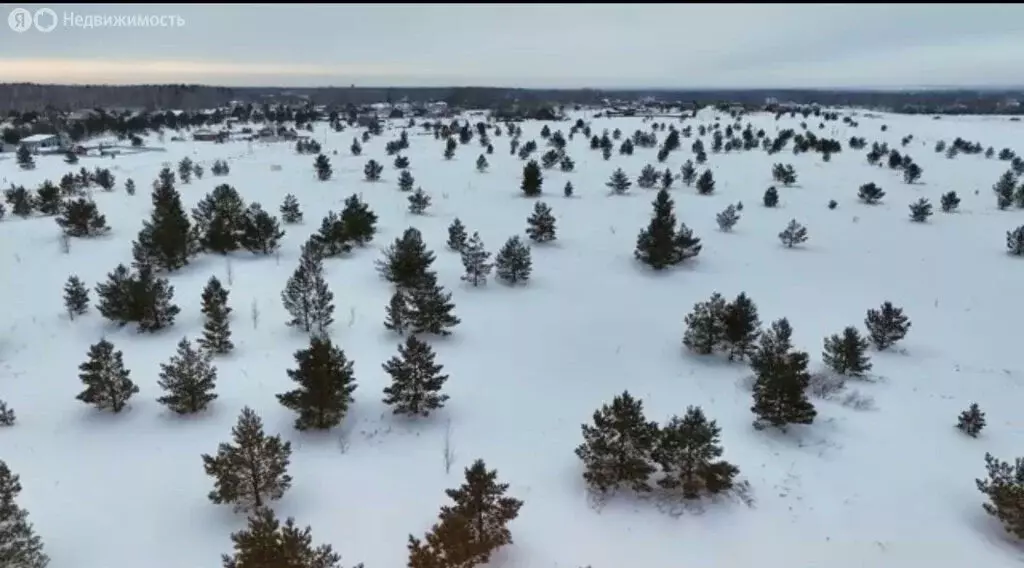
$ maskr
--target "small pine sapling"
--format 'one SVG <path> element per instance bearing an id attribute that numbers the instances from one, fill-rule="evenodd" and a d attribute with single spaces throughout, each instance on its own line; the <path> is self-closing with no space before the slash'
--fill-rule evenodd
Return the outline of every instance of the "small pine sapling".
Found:
<path id="1" fill-rule="evenodd" d="M 449 375 L 441 374 L 444 366 L 434 363 L 435 354 L 429 345 L 411 335 L 399 349 L 399 354 L 390 359 L 382 365 L 385 372 L 391 376 L 392 383 L 384 389 L 384 403 L 392 407 L 394 414 L 412 416 L 428 417 L 431 411 L 440 409 L 450 397 L 440 392 Z"/>
<path id="2" fill-rule="evenodd" d="M 535 242 L 540 243 L 544 243 L 556 240 L 556 220 L 552 213 L 551 208 L 545 203 L 541 202 L 537 202 L 534 207 L 534 211 L 527 220 L 528 225 L 526 232 L 529 238 Z"/>
<path id="3" fill-rule="evenodd" d="M 474 233 L 467 243 L 462 249 L 461 254 L 461 258 L 465 271 L 461 279 L 471 284 L 475 287 L 486 282 L 488 276 L 493 268 L 493 264 L 489 261 L 491 254 L 485 250 L 483 242 L 478 233 Z"/>
<path id="4" fill-rule="evenodd" d="M 885 192 L 878 186 L 874 183 L 868 183 L 861 186 L 858 191 L 858 197 L 865 203 L 871 205 L 877 204 L 885 196 Z"/>
<path id="5" fill-rule="evenodd" d="M 495 257 L 495 268 L 496 276 L 501 280 L 511 285 L 519 283 L 526 283 L 530 278 L 532 271 L 531 249 L 517 236 L 513 236 L 506 241 Z"/>
<path id="6" fill-rule="evenodd" d="M 321 335 L 312 335 L 308 348 L 297 351 L 294 355 L 298 368 L 288 370 L 287 375 L 298 385 L 296 389 L 276 395 L 282 405 L 298 414 L 294 424 L 295 428 L 300 431 L 311 429 L 326 430 L 338 425 L 345 417 L 353 400 L 352 394 L 356 388 L 353 362 L 348 360 L 344 352 L 333 344 L 328 337 Z"/>
<path id="7" fill-rule="evenodd" d="M 968 408 L 959 415 L 958 419 L 957 428 L 972 438 L 976 438 L 986 425 L 985 414 L 979 407 L 978 403 L 972 403 Z"/>
<path id="8" fill-rule="evenodd" d="M 720 293 L 715 293 L 705 302 L 698 302 L 684 320 L 686 327 L 682 342 L 689 351 L 701 355 L 709 355 L 721 347 L 725 337 L 725 318 L 728 310 L 726 302 Z"/>
<path id="9" fill-rule="evenodd" d="M 45 568 L 49 563 L 49 557 L 43 552 L 44 548 L 41 538 L 35 532 L 33 526 L 28 520 L 28 512 L 17 504 L 17 500 L 22 488 L 19 477 L 10 470 L 6 463 L 0 460 L 0 564 L 6 568 Z"/>
<path id="10" fill-rule="evenodd" d="M 431 203 L 430 196 L 419 186 L 408 198 L 408 211 L 412 214 L 417 215 L 421 215 L 424 213 Z"/>
<path id="11" fill-rule="evenodd" d="M 1016 458 L 1012 464 L 997 459 L 987 452 L 985 458 L 988 480 L 977 479 L 976 483 L 979 490 L 989 498 L 989 502 L 982 505 L 984 510 L 1001 521 L 1006 531 L 1024 540 L 1024 498 L 1020 497 L 1024 494 L 1024 458 L 1020 457 Z"/>
<path id="12" fill-rule="evenodd" d="M 410 316 L 410 310 L 408 294 L 404 289 L 398 287 L 392 295 L 386 308 L 386 312 L 384 324 L 385 328 L 402 336 L 411 327 Z"/>
<path id="13" fill-rule="evenodd" d="M 280 212 L 282 216 L 282 221 L 287 224 L 296 224 L 302 222 L 303 216 L 298 200 L 293 194 L 287 194 L 280 208 Z"/>
<path id="14" fill-rule="evenodd" d="M 902 308 L 894 307 L 891 302 L 886 300 L 878 310 L 869 309 L 866 316 L 865 323 L 871 341 L 879 351 L 884 350 L 901 340 L 905 337 L 911 325 L 909 318 L 904 314 Z"/>
<path id="15" fill-rule="evenodd" d="M 16 415 L 13 409 L 12 410 L 4 400 L 0 400 L 0 426 L 8 427 L 14 425 L 16 421 Z"/>
<path id="16" fill-rule="evenodd" d="M 70 276 L 65 285 L 63 298 L 65 307 L 70 319 L 74 319 L 76 316 L 85 314 L 88 310 L 89 302 L 88 290 L 80 279 L 76 275 Z"/>
<path id="17" fill-rule="evenodd" d="M 731 231 L 738 221 L 740 217 L 735 205 L 730 204 L 728 207 L 716 215 L 716 221 L 719 227 L 723 232 L 727 232 Z"/>
<path id="18" fill-rule="evenodd" d="M 711 170 L 709 169 L 703 172 L 697 180 L 696 185 L 696 189 L 699 195 L 705 195 L 703 196 L 711 195 L 715 189 L 715 182 Z"/>
<path id="19" fill-rule="evenodd" d="M 564 187 L 563 192 L 564 197 L 569 198 L 573 197 L 574 192 L 574 188 L 571 182 L 567 181 Z"/>
<path id="20" fill-rule="evenodd" d="M 868 340 L 862 337 L 855 327 L 845 327 L 841 336 L 837 334 L 825 338 L 824 345 L 823 362 L 832 370 L 841 375 L 856 377 L 861 377 L 872 368 L 867 352 L 869 344 Z"/>
<path id="21" fill-rule="evenodd" d="M 168 393 L 156 400 L 178 414 L 193 414 L 203 410 L 218 396 L 214 392 L 217 376 L 216 369 L 210 362 L 209 355 L 205 352 L 194 348 L 189 340 L 184 337 L 178 344 L 176 353 L 167 363 L 161 364 L 158 385 Z"/>
<path id="22" fill-rule="evenodd" d="M 280 436 L 267 436 L 264 431 L 262 420 L 250 407 L 244 407 L 237 423 L 231 430 L 234 444 L 220 443 L 216 455 L 205 454 L 201 456 L 206 474 L 214 478 L 215 487 L 207 496 L 215 504 L 231 503 L 237 511 L 247 511 L 264 506 L 265 502 L 280 499 L 291 484 L 292 478 L 286 473 L 292 451 L 290 442 L 283 441 Z"/>
<path id="23" fill-rule="evenodd" d="M 950 191 L 950 192 L 943 194 L 940 200 L 940 203 L 942 211 L 948 213 L 956 211 L 960 203 L 960 199 L 955 191 Z"/>
<path id="24" fill-rule="evenodd" d="M 612 174 L 609 180 L 605 185 L 609 188 L 611 193 L 617 195 L 622 195 L 626 193 L 632 185 L 632 182 L 627 175 L 621 168 L 617 168 Z"/>
<path id="25" fill-rule="evenodd" d="M 796 245 L 801 244 L 807 241 L 808 237 L 806 228 L 800 224 L 793 218 L 778 236 L 783 245 L 788 248 L 792 248 Z"/>
<path id="26" fill-rule="evenodd" d="M 231 333 L 229 323 L 229 316 L 233 309 L 227 305 L 229 293 L 215 276 L 210 278 L 203 291 L 201 299 L 202 303 L 201 311 L 206 319 L 203 330 L 203 336 L 198 340 L 198 344 L 210 354 L 226 354 L 233 350 L 234 346 L 231 340 Z"/>
<path id="27" fill-rule="evenodd" d="M 614 398 L 611 404 L 605 404 L 593 414 L 592 424 L 582 424 L 583 443 L 575 449 L 575 453 L 584 465 L 583 479 L 590 490 L 599 494 L 606 494 L 622 487 L 641 493 L 651 492 L 650 479 L 655 470 L 651 457 L 659 438 L 659 429 L 656 422 L 647 420 L 644 415 L 642 401 L 632 397 L 627 390 Z"/>
<path id="28" fill-rule="evenodd" d="M 932 204 L 925 198 L 921 198 L 909 205 L 910 213 L 910 218 L 913 222 L 924 223 L 932 214 Z"/>
<path id="29" fill-rule="evenodd" d="M 130 379 L 130 371 L 124 368 L 122 351 L 115 351 L 113 344 L 104 339 L 90 347 L 88 355 L 89 359 L 79 366 L 81 380 L 86 387 L 76 398 L 101 410 L 110 410 L 115 413 L 122 412 L 131 396 L 139 392 L 139 388 Z"/>
<path id="30" fill-rule="evenodd" d="M 399 190 L 403 192 L 407 192 L 412 191 L 415 184 L 415 180 L 411 173 L 407 170 L 402 170 L 398 178 L 398 186 Z"/>
<path id="31" fill-rule="evenodd" d="M 769 208 L 773 208 L 777 206 L 779 201 L 779 195 L 777 189 L 773 186 L 767 189 L 764 193 L 763 198 L 763 203 L 765 207 Z"/>
<path id="32" fill-rule="evenodd" d="M 711 495 L 719 494 L 732 488 L 740 469 L 724 460 L 717 459 L 724 453 L 720 441 L 720 428 L 714 420 L 708 420 L 700 407 L 689 406 L 683 417 L 673 416 L 660 430 L 657 443 L 651 454 L 651 459 L 659 465 L 664 476 L 656 482 L 661 488 L 671 491 L 679 491 L 685 499 L 694 499 L 705 493 Z"/>
<path id="33" fill-rule="evenodd" d="M 482 154 L 477 157 L 476 163 L 476 168 L 478 172 L 486 172 L 489 166 L 486 156 Z"/>
<path id="34" fill-rule="evenodd" d="M 448 236 L 447 245 L 450 250 L 457 252 L 462 252 L 467 243 L 467 232 L 465 227 L 459 218 L 456 217 L 448 228 Z"/>
<path id="35" fill-rule="evenodd" d="M 1009 254 L 1013 256 L 1024 256 L 1024 225 L 1023 225 L 1007 232 L 1006 237 L 1006 246 Z"/>

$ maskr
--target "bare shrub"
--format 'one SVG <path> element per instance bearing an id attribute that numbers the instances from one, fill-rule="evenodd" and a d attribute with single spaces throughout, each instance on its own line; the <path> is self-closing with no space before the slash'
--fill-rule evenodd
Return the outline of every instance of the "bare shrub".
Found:
<path id="1" fill-rule="evenodd" d="M 837 394 L 844 390 L 846 386 L 846 377 L 836 374 L 825 372 L 813 373 L 810 375 L 809 390 L 812 395 L 818 398 L 826 400 L 830 400 Z"/>
<path id="2" fill-rule="evenodd" d="M 874 398 L 869 395 L 864 394 L 856 390 L 852 390 L 843 397 L 841 403 L 843 406 L 860 411 L 867 411 L 876 409 Z"/>
<path id="3" fill-rule="evenodd" d="M 67 232 L 61 231 L 59 237 L 59 241 L 61 252 L 64 254 L 70 254 L 70 237 Z"/>
<path id="4" fill-rule="evenodd" d="M 356 320 L 356 310 L 354 306 L 350 307 L 349 314 L 348 324 L 347 324 L 349 328 L 353 327 Z"/>
<path id="5" fill-rule="evenodd" d="M 446 423 L 443 445 L 443 459 L 445 471 L 446 474 L 450 473 L 450 470 L 454 462 L 455 454 L 451 439 L 452 428 L 450 418 Z"/>
<path id="6" fill-rule="evenodd" d="M 251 303 L 251 320 L 253 325 L 253 329 L 257 329 L 260 317 L 260 311 L 258 305 L 258 301 L 254 298 Z"/>
<path id="7" fill-rule="evenodd" d="M 233 265 L 230 257 L 226 257 L 225 259 L 226 279 L 229 286 L 233 285 Z"/>

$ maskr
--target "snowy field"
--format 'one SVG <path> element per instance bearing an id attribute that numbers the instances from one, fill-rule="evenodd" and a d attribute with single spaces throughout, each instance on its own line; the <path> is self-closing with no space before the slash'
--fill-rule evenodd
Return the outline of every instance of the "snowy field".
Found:
<path id="1" fill-rule="evenodd" d="M 1011 461 L 1024 449 L 1024 369 L 1019 361 L 1022 263 L 1005 252 L 1005 231 L 1024 223 L 1021 210 L 998 211 L 991 188 L 1010 163 L 972 154 L 948 159 L 933 147 L 956 138 L 1020 150 L 1024 126 L 1003 118 L 859 116 L 859 127 L 807 119 L 812 132 L 841 140 L 844 149 L 825 164 L 817 153 L 767 155 L 762 149 L 712 154 L 710 132 L 704 139 L 717 186 L 711 197 L 675 183 L 677 214 L 704 242 L 701 256 L 675 270 L 652 274 L 632 258 L 638 232 L 648 224 L 655 191 L 632 187 L 628 196 L 609 196 L 605 183 L 618 166 L 634 178 L 647 163 L 679 173 L 694 137 L 658 165 L 655 147 L 605 159 L 579 134 L 568 144 L 576 171 L 544 170 L 544 197 L 558 221 L 558 241 L 533 247 L 534 276 L 527 286 L 512 288 L 495 281 L 474 289 L 460 282 L 461 259 L 445 247 L 447 227 L 457 215 L 494 252 L 512 235 L 523 235 L 534 202 L 518 190 L 524 161 L 510 154 L 508 133 L 494 138 L 489 172 L 476 172 L 477 138 L 444 161 L 444 141 L 410 127 L 410 172 L 434 200 L 426 216 L 411 215 L 385 147 L 406 122 L 393 123 L 355 158 L 348 150 L 357 128 L 337 134 L 319 122 L 314 135 L 334 164 L 334 179 L 317 182 L 309 155 L 297 155 L 292 144 L 168 142 L 166 152 L 84 160 L 70 167 L 59 157 L 40 157 L 35 171 L 20 171 L 12 158 L 0 161 L 0 177 L 29 188 L 80 168 L 112 167 L 117 189 L 92 193 L 113 231 L 102 239 L 75 239 L 65 255 L 52 217 L 0 220 L 0 396 L 18 412 L 18 425 L 0 432 L 0 454 L 25 486 L 20 497 L 56 568 L 209 568 L 217 565 L 246 518 L 206 499 L 213 485 L 199 458 L 227 440 L 243 405 L 257 409 L 268 431 L 292 441 L 292 488 L 272 508 L 312 527 L 314 541 L 331 543 L 348 565 L 393 568 L 406 565 L 406 536 L 426 532 L 471 461 L 481 457 L 525 504 L 511 528 L 515 543 L 498 551 L 490 566 L 505 568 L 677 568 L 719 567 L 812 568 L 1019 566 L 1024 556 L 995 519 L 985 514 L 974 479 L 984 477 L 984 453 Z M 276 215 L 285 193 L 297 195 L 306 222 L 288 227 L 279 256 L 203 255 L 170 277 L 180 314 L 172 327 L 154 335 L 113 327 L 95 311 L 70 322 L 61 305 L 62 285 L 75 273 L 92 289 L 119 263 L 131 263 L 130 244 L 150 210 L 150 185 L 165 161 L 173 166 L 185 155 L 206 166 L 227 158 L 232 172 L 178 186 L 188 210 L 217 185 L 226 182 Z M 874 407 L 866 410 L 814 398 L 819 418 L 786 434 L 753 429 L 747 365 L 685 353 L 681 345 L 685 314 L 716 291 L 731 299 L 744 290 L 757 304 L 762 322 L 789 317 L 797 348 L 810 352 L 814 371 L 821 367 L 822 339 L 851 325 L 862 329 L 866 310 L 887 300 L 904 309 L 914 325 L 895 351 L 872 353 L 872 380 L 850 382 Z M 753 504 L 705 504 L 704 511 L 675 516 L 641 500 L 615 499 L 598 512 L 589 506 L 575 449 L 593 412 L 626 389 L 643 401 L 648 419 L 661 421 L 696 404 L 721 426 L 725 456 L 752 487 Z M 296 432 L 293 415 L 274 396 L 295 386 L 285 373 L 308 338 L 290 327 L 279 295 L 298 262 L 300 244 L 352 193 L 359 193 L 380 218 L 372 245 L 325 264 L 336 307 L 331 336 L 356 364 L 355 404 L 342 426 L 324 434 Z M 390 379 L 381 368 L 400 343 L 382 324 L 391 289 L 373 269 L 381 250 L 411 225 L 421 229 L 462 322 L 448 339 L 429 338 L 449 376 L 447 408 L 416 424 L 394 419 L 380 399 Z M 230 288 L 234 353 L 217 359 L 219 397 L 205 414 L 180 419 L 158 404 L 157 374 L 184 335 L 195 340 L 201 333 L 200 292 L 212 274 Z M 122 414 L 101 413 L 75 399 L 88 346 L 105 336 L 121 351 L 140 391 Z M 869 165 L 864 157 L 874 140 L 908 154 L 925 170 L 918 184 L 906 185 L 897 171 Z M 988 426 L 976 440 L 955 430 L 956 417 L 973 401 L 987 413 Z M 594 131 L 651 129 L 641 118 L 597 118 L 582 114 Z M 786 250 L 776 236 L 792 218 L 808 226 L 809 242 Z M 804 119 L 756 114 L 741 118 L 771 135 Z M 714 214 L 740 200 L 745 206 L 732 233 L 718 231 Z M 909 222 L 907 205 L 923 195 L 935 205 L 935 214 L 924 224 Z M 771 181 L 774 162 L 793 163 L 800 180 L 791 188 Z M 880 205 L 860 204 L 856 189 L 870 181 L 887 191 Z M 386 165 L 381 182 L 363 182 L 363 166 L 370 157 Z M 938 196 L 954 189 L 962 199 L 958 213 L 941 213 Z M 543 154 L 542 123 L 526 122 L 521 140 L 536 139 Z M 779 208 L 764 208 L 760 198 L 770 184 L 780 188 Z M 718 115 L 707 109 L 686 124 L 711 124 Z M 446 438 L 456 457 L 450 473 L 443 467 Z M 849 136 L 865 136 L 868 149 L 849 150 Z M 139 186 L 135 197 L 122 190 L 128 177 Z M 574 183 L 575 198 L 561 196 L 565 181 Z M 572 122 L 546 123 L 567 135 Z"/>

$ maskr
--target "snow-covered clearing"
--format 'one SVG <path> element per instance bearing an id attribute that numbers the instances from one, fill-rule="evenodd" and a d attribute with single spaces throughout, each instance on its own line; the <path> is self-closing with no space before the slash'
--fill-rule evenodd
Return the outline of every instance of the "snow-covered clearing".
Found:
<path id="1" fill-rule="evenodd" d="M 81 167 L 112 167 L 118 188 L 93 195 L 113 232 L 96 240 L 74 239 L 64 255 L 53 218 L 0 220 L 0 396 L 18 412 L 18 425 L 0 432 L 0 456 L 23 481 L 21 499 L 56 568 L 194 568 L 215 566 L 246 518 L 206 499 L 212 484 L 199 458 L 225 442 L 244 404 L 258 410 L 268 431 L 293 441 L 292 487 L 273 509 L 313 528 L 314 541 L 332 543 L 347 565 L 365 561 L 367 568 L 405 566 L 407 535 L 425 532 L 473 459 L 481 457 L 525 504 L 511 528 L 515 544 L 499 551 L 491 566 L 506 568 L 682 568 L 740 566 L 841 568 L 1019 566 L 1022 550 L 984 510 L 974 479 L 983 476 L 985 451 L 1010 461 L 1024 449 L 1024 368 L 1019 360 L 1021 260 L 1005 255 L 1005 231 L 1024 223 L 1021 210 L 998 211 L 990 188 L 1009 163 L 972 154 L 948 159 L 933 147 L 957 136 L 999 149 L 1021 143 L 1021 125 L 1002 118 L 858 116 L 859 127 L 807 119 L 812 132 L 841 140 L 844 149 L 825 164 L 818 153 L 767 155 L 762 149 L 715 154 L 704 136 L 717 191 L 706 197 L 675 183 L 676 214 L 704 240 L 701 256 L 679 269 L 653 274 L 632 259 L 637 233 L 647 224 L 655 191 L 633 187 L 628 196 L 610 196 L 604 184 L 617 166 L 634 178 L 646 163 L 678 173 L 694 138 L 659 165 L 653 148 L 605 160 L 578 134 L 567 146 L 577 171 L 545 170 L 544 197 L 558 218 L 558 241 L 533 248 L 534 274 L 528 286 L 511 288 L 494 281 L 475 289 L 462 284 L 460 257 L 444 247 L 447 225 L 457 216 L 493 250 L 524 229 L 534 203 L 518 191 L 524 161 L 509 153 L 508 133 L 496 138 L 487 174 L 474 168 L 482 149 L 475 139 L 444 161 L 443 144 L 417 126 L 409 129 L 411 173 L 434 200 L 426 216 L 410 215 L 385 146 L 406 122 L 395 121 L 356 158 L 348 150 L 358 128 L 335 133 L 319 122 L 315 136 L 335 167 L 332 181 L 316 181 L 310 156 L 296 154 L 292 144 L 168 142 L 166 152 L 84 159 L 73 168 L 54 156 L 39 158 L 35 171 L 19 171 L 14 159 L 0 160 L 0 176 L 30 188 Z M 289 226 L 278 256 L 204 255 L 170 277 L 181 312 L 174 326 L 153 336 L 111 327 L 96 311 L 70 322 L 62 310 L 60 289 L 72 273 L 92 287 L 119 263 L 131 262 L 130 244 L 150 210 L 149 185 L 165 161 L 172 166 L 185 155 L 206 166 L 227 158 L 232 173 L 177 185 L 188 209 L 218 184 L 227 183 L 275 214 L 286 192 L 299 197 L 305 224 Z M 757 303 L 763 323 L 788 316 L 798 345 L 819 368 L 822 339 L 852 324 L 862 329 L 865 311 L 888 300 L 905 309 L 914 326 L 895 352 L 872 353 L 874 380 L 849 386 L 874 399 L 873 411 L 816 399 L 818 420 L 784 434 L 753 430 L 747 365 L 691 355 L 682 350 L 683 316 L 717 290 L 729 300 L 743 290 Z M 648 502 L 616 498 L 599 512 L 589 506 L 574 450 L 593 411 L 626 389 L 643 400 L 648 417 L 661 421 L 696 404 L 721 425 L 725 456 L 752 486 L 753 505 L 704 503 L 704 511 L 673 515 Z M 285 373 L 308 338 L 287 326 L 279 293 L 297 264 L 300 244 L 352 193 L 360 193 L 380 218 L 373 244 L 325 264 L 336 306 L 332 337 L 356 364 L 356 401 L 343 426 L 324 435 L 293 430 L 293 416 L 273 396 L 294 386 Z M 449 375 L 447 408 L 416 424 L 394 419 L 380 400 L 388 378 L 381 368 L 400 342 L 381 325 L 391 289 L 373 270 L 381 249 L 411 225 L 419 228 L 438 259 L 434 265 L 462 320 L 449 339 L 429 339 Z M 204 415 L 181 419 L 157 404 L 157 373 L 183 335 L 195 339 L 201 331 L 200 290 L 212 274 L 229 287 L 235 353 L 217 360 L 219 398 Z M 101 413 L 74 399 L 81 388 L 77 367 L 103 335 L 117 346 L 141 391 L 121 415 Z M 897 171 L 868 165 L 864 151 L 846 147 L 853 134 L 911 154 L 925 172 L 918 184 L 906 185 Z M 973 401 L 987 413 L 988 428 L 975 440 L 955 430 L 956 416 Z M 802 248 L 784 249 L 776 236 L 793 217 L 808 227 L 810 239 Z M 741 119 L 772 135 L 803 120 L 755 113 Z M 592 119 L 592 131 L 651 129 L 641 118 Z M 737 200 L 745 204 L 733 233 L 719 232 L 714 215 Z M 787 189 L 771 181 L 774 162 L 793 163 L 800 181 Z M 909 222 L 907 205 L 923 195 L 936 206 L 925 224 Z M 857 202 L 857 187 L 873 180 L 888 193 L 878 206 Z M 954 189 L 963 201 L 955 215 L 939 211 L 938 196 Z M 381 182 L 363 182 L 363 166 L 370 157 L 386 165 Z M 780 188 L 780 207 L 764 208 L 760 198 L 770 184 Z M 538 122 L 526 122 L 521 137 L 545 147 Z M 711 124 L 716 114 L 707 109 L 688 125 Z M 456 462 L 445 473 L 446 431 Z M 134 197 L 122 190 L 129 176 L 139 187 Z M 567 179 L 575 185 L 575 198 L 561 196 Z M 567 135 L 572 123 L 546 123 Z"/>

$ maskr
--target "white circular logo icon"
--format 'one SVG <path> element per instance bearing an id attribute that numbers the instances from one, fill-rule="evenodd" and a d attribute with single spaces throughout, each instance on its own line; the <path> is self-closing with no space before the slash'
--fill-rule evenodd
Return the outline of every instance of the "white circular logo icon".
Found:
<path id="1" fill-rule="evenodd" d="M 34 23 L 34 19 L 32 14 L 29 10 L 22 8 L 15 8 L 9 13 L 8 20 L 9 27 L 15 32 L 22 33 L 30 29 Z"/>
<path id="2" fill-rule="evenodd" d="M 37 30 L 41 32 L 46 33 L 53 31 L 57 26 L 57 15 L 55 11 L 49 8 L 43 8 L 36 11 L 33 17 L 33 23 Z"/>

